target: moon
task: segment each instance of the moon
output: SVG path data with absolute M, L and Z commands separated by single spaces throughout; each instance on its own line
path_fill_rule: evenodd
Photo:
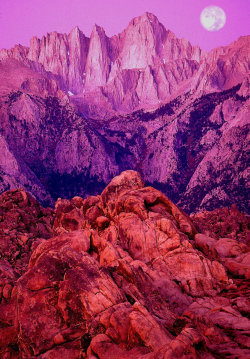
M 204 8 L 202 12 L 201 11 L 200 20 L 202 25 L 206 30 L 211 31 L 217 31 L 224 27 L 224 26 L 226 22 L 226 15 L 223 9 L 217 6 L 209 6 L 205 8 Z

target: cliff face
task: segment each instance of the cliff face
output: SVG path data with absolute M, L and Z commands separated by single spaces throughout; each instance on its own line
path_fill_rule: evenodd
M 200 91 L 206 92 L 226 90 L 234 86 L 239 83 L 242 83 L 249 75 L 249 45 L 250 47 L 249 36 L 243 36 L 228 46 L 215 49 L 208 54 L 207 53 L 206 59 L 198 71 L 197 79 L 197 85 Z
M 139 171 L 146 182 L 152 184 L 166 193 L 188 213 L 204 209 L 211 210 L 220 206 L 226 206 L 236 203 L 238 207 L 247 212 L 249 211 L 247 191 L 249 181 L 248 166 L 249 124 L 248 118 L 249 98 L 245 93 L 246 83 L 226 91 L 207 95 L 195 100 L 187 96 L 179 98 L 153 112 L 140 111 L 124 116 L 117 116 L 107 121 L 88 119 L 76 113 L 73 107 L 68 103 L 55 97 L 42 98 L 19 91 L 2 98 L 0 114 L 2 126 L 0 131 L 2 150 L 0 154 L 1 178 L 1 191 L 22 186 L 32 193 L 44 204 L 53 203 L 53 199 L 98 193 L 113 177 L 123 170 L 134 169 Z
M 4 358 L 20 359 L 33 358 L 51 358 L 128 359 L 205 358 L 228 357 L 247 358 L 249 354 L 248 332 L 249 328 L 249 305 L 247 283 L 249 276 L 249 253 L 247 238 L 250 224 L 248 218 L 234 207 L 217 211 L 201 213 L 193 218 L 198 229 L 194 227 L 193 221 L 159 191 L 151 187 L 146 187 L 138 173 L 133 171 L 126 171 L 113 179 L 100 195 L 86 198 L 74 197 L 71 201 L 59 199 L 54 210 L 42 208 L 31 196 L 22 190 L 9 191 L 0 195 L 0 355 Z

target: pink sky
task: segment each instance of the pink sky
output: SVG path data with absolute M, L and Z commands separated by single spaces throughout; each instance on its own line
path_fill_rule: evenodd
M 126 27 L 132 18 L 140 15 L 146 11 L 151 12 L 156 15 L 161 23 L 168 29 L 172 30 L 178 37 L 187 39 L 194 45 L 198 45 L 205 50 L 209 50 L 218 46 L 227 45 L 241 36 L 250 34 L 250 0 L 128 0 L 124 1 L 116 0 L 0 0 L 0 48 L 10 48 L 18 43 L 28 46 L 30 38 L 35 35 L 40 37 L 48 32 L 55 31 L 65 33 L 69 33 L 71 29 L 77 26 L 89 37 L 95 23 L 103 27 L 107 35 L 111 36 L 120 32 Z M 200 25 L 200 14 L 203 8 L 210 5 L 216 5 L 223 8 L 227 16 L 227 22 L 224 28 L 217 32 L 208 32 Z

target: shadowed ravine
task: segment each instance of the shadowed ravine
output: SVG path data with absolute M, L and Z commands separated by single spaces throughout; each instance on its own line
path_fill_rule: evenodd
M 44 205 L 52 205 L 57 198 L 70 198 L 76 195 L 86 196 L 99 193 L 112 178 L 124 170 L 132 169 L 139 171 L 146 183 L 151 184 L 162 191 L 189 213 L 204 209 L 212 210 L 221 206 L 229 206 L 234 203 L 243 211 L 248 212 L 247 192 L 248 140 L 249 127 L 246 116 L 248 97 L 238 95 L 243 86 L 239 85 L 230 90 L 209 94 L 193 101 L 191 97 L 179 98 L 152 112 L 138 111 L 126 116 L 121 115 L 107 120 L 98 120 L 89 119 L 74 110 L 69 104 L 63 105 L 58 99 L 50 97 L 46 99 L 26 94 L 20 91 L 3 98 L 1 110 L 5 125 L 0 129 L 2 145 L 5 150 L 2 154 L 5 165 L 1 171 L 1 191 L 17 186 L 25 187 Z M 15 172 L 8 167 L 8 160 L 12 169 L 12 161 L 17 163 Z

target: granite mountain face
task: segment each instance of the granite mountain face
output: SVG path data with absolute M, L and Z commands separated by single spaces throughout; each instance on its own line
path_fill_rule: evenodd
M 95 25 L 90 38 L 86 37 L 77 26 L 69 35 L 53 32 L 40 39 L 32 37 L 29 48 L 19 45 L 10 50 L 0 50 L 0 192 L 10 188 L 23 187 L 44 204 L 51 204 L 58 198 L 99 193 L 112 178 L 123 170 L 132 169 L 139 171 L 146 182 L 160 189 L 189 213 L 204 209 L 210 209 L 235 203 L 244 211 L 249 211 L 249 205 L 246 201 L 249 179 L 248 159 L 249 151 L 249 37 L 242 37 L 230 45 L 206 53 L 183 39 L 179 39 L 162 25 L 154 15 L 146 13 L 140 17 L 133 19 L 121 34 L 109 38 L 101 27 Z

